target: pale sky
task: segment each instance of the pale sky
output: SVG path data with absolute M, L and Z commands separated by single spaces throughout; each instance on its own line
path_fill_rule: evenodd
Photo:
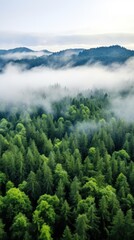
M 34 49 L 40 49 L 57 50 L 65 48 L 82 47 L 88 48 L 96 46 L 117 44 L 134 49 L 134 0 L 0 0 L 0 48 L 6 48 L 22 46 L 30 47 Z

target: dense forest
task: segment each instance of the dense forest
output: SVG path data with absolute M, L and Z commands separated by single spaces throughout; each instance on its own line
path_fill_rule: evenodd
M 25 106 L 14 107 L 1 103 L 0 109 L 0 239 L 5 240 L 28 240 L 32 239 L 47 240 L 101 240 L 99 239 L 108 240 L 134 240 L 134 122 L 131 123 L 117 117 L 112 110 L 110 104 L 110 95 L 102 91 L 97 91 L 87 94 L 79 94 L 75 97 L 64 97 L 62 100 L 52 103 L 52 111 L 48 113 L 43 107 L 33 107 L 31 111 L 26 111 Z

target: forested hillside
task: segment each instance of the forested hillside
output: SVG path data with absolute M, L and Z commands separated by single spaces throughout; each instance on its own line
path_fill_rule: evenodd
M 0 72 L 4 72 L 4 71 L 9 64 L 10 64 L 22 67 L 22 69 L 28 70 L 39 67 L 48 67 L 52 69 L 67 69 L 76 67 L 81 66 L 90 66 L 94 64 L 99 63 L 105 66 L 109 66 L 113 64 L 123 64 L 130 59 L 134 57 L 134 50 L 130 50 L 125 48 L 118 45 L 112 45 L 114 46 L 105 47 L 101 47 L 86 49 L 81 48 L 69 49 L 64 50 L 57 52 L 51 52 L 47 50 L 38 51 L 34 51 L 30 49 L 22 47 L 13 49 L 5 50 L 0 50 Z
M 37 239 L 42 240 L 101 240 L 99 239 L 108 240 L 134 240 L 134 123 L 130 123 L 116 117 L 111 108 L 110 103 L 110 95 L 102 91 L 97 91 L 86 95 L 79 94 L 77 97 L 67 97 L 59 101 L 52 104 L 52 111 L 49 113 L 40 107 L 34 107 L 31 111 L 27 112 L 24 106 L 20 106 L 21 111 L 14 107 L 1 104 L 0 121 L 0 239 L 23 240 Z

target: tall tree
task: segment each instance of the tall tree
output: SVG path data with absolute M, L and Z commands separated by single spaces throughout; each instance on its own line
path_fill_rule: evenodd
M 29 240 L 31 239 L 30 232 L 30 225 L 29 221 L 25 215 L 21 213 L 18 214 L 18 216 L 17 214 L 13 220 L 13 223 L 10 228 L 11 238 L 11 239 L 16 240 L 18 239 L 23 240 Z
M 112 226 L 113 225 L 111 229 L 110 235 L 110 239 L 125 240 L 124 236 L 125 237 L 124 231 L 125 229 L 125 222 L 124 215 L 121 209 L 119 209 L 113 220 Z
M 87 232 L 89 227 L 88 224 L 88 220 L 86 214 L 79 214 L 76 220 L 76 232 L 80 238 L 81 240 L 85 240 L 88 239 L 87 236 Z

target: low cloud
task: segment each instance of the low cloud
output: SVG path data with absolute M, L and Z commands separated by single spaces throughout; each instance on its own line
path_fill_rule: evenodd
M 90 132 L 90 135 L 92 131 L 93 132 L 101 127 L 101 123 L 96 123 L 96 122 L 92 120 L 93 121 L 89 120 L 91 121 L 86 121 L 78 122 L 73 128 L 73 130 L 81 133 L 85 132 L 83 133 L 88 133 L 89 134 Z
M 134 84 L 134 59 L 131 59 L 123 65 L 113 65 L 109 67 L 100 65 L 99 63 L 92 66 L 84 67 L 79 67 L 70 69 L 54 70 L 46 68 L 36 68 L 28 71 L 24 71 L 20 68 L 9 64 L 4 73 L 0 74 L 0 98 L 1 102 L 19 104 L 20 108 L 23 105 L 30 107 L 34 105 L 39 106 L 43 106 L 47 111 L 51 111 L 51 106 L 53 102 L 58 101 L 65 97 L 70 96 L 76 96 L 78 93 L 86 91 L 93 91 L 98 89 L 102 89 L 110 95 L 111 106 L 111 110 L 115 113 L 117 117 L 120 117 L 128 121 L 134 121 L 134 112 L 133 108 L 134 96 L 134 92 L 132 87 Z
M 11 59 L 15 60 L 28 59 L 32 59 L 37 57 L 41 57 L 45 55 L 50 55 L 50 53 L 46 53 L 42 51 L 36 51 L 32 52 L 28 53 L 30 52 L 24 52 L 18 53 L 20 52 L 14 53 L 10 53 L 2 55 L 0 55 L 1 58 L 7 60 L 13 60 Z
M 133 122 L 134 120 L 134 95 L 128 94 L 129 95 L 125 97 L 117 96 L 113 99 L 112 100 L 112 108 L 115 114 L 118 118 L 123 119 L 128 122 Z

